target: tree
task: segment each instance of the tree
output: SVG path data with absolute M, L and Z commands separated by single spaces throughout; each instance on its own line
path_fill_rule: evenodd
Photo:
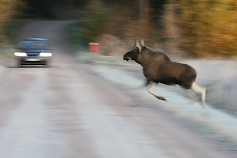
M 98 37 L 104 33 L 105 33 L 109 26 L 111 17 L 111 13 L 109 9 L 103 2 L 99 0 L 94 0 L 96 1 L 92 1 L 85 9 L 85 14 L 82 20 L 82 25 L 81 32 L 83 35 L 84 36 L 91 41 L 93 41 L 97 40 Z
M 18 8 L 23 8 L 25 4 L 24 1 L 25 0 L 0 0 L 0 44 L 1 44 L 6 40 L 4 36 L 5 34 L 4 30 L 8 23 L 13 17 L 15 14 L 16 16 L 18 12 L 19 14 L 20 9 Z
M 228 0 L 224 1 L 220 0 L 181 0 L 176 2 L 178 7 L 178 13 L 177 15 L 179 19 L 179 27 L 181 31 L 181 46 L 191 54 L 189 55 L 200 56 L 207 56 L 211 55 L 216 56 L 216 55 L 227 56 L 237 55 L 237 31 L 236 33 L 237 27 L 236 19 L 237 11 L 237 1 L 233 0 Z

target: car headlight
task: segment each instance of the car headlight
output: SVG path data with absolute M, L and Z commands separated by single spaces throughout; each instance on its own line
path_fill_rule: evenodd
M 51 57 L 52 55 L 52 53 L 48 52 L 41 52 L 40 55 L 42 57 Z
M 16 56 L 23 57 L 27 56 L 27 54 L 23 52 L 15 52 L 14 55 Z

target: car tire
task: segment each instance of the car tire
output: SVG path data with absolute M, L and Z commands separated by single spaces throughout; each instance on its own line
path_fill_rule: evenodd
M 22 61 L 20 60 L 18 60 L 16 66 L 17 67 L 19 68 L 22 67 Z
M 44 66 L 47 68 L 51 67 L 50 66 L 50 64 L 48 60 L 44 61 Z

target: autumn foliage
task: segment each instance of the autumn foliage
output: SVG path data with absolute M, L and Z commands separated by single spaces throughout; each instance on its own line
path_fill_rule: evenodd
M 24 0 L 0 0 L 0 44 L 1 44 L 6 40 L 5 37 L 5 30 L 8 23 L 10 22 L 14 15 L 15 15 L 20 12 L 17 12 L 26 5 L 25 4 Z
M 98 32 L 102 35 L 104 33 L 110 33 L 123 39 L 127 38 L 133 39 L 140 38 L 151 41 L 148 43 L 159 43 L 159 45 L 166 47 L 165 51 L 174 52 L 179 49 L 187 55 L 197 57 L 221 56 L 228 57 L 237 55 L 237 0 L 171 0 L 163 1 L 162 5 L 155 5 L 157 1 L 152 1 L 139 0 L 147 5 L 143 5 L 142 14 L 140 13 L 141 9 L 139 6 L 139 1 L 133 2 L 133 6 L 129 0 L 129 2 L 118 3 L 115 5 L 111 4 L 99 9 L 108 12 L 105 14 L 99 14 L 105 16 L 99 19 L 110 19 L 106 21 L 102 21 L 94 26 L 99 26 L 102 24 L 107 28 L 102 30 L 96 30 L 95 34 L 87 26 L 87 32 L 92 33 L 90 37 L 92 39 L 99 39 Z M 87 17 L 91 23 L 94 17 L 93 16 Z M 109 10 L 105 8 L 110 8 Z
M 177 21 L 181 34 L 180 43 L 181 47 L 189 53 L 189 55 L 196 56 L 223 56 L 227 57 L 230 56 L 237 55 L 237 0 L 181 0 L 176 2 L 177 4 L 177 16 L 180 21 Z
M 70 12 L 70 8 L 77 8 L 80 12 L 79 19 L 80 23 L 78 27 L 78 34 L 86 38 L 90 41 L 98 41 L 106 35 L 113 35 L 117 41 L 118 38 L 126 43 L 135 39 L 144 39 L 150 46 L 151 44 L 158 45 L 162 50 L 172 54 L 185 54 L 194 57 L 215 57 L 222 56 L 224 57 L 237 56 L 237 0 L 134 0 L 130 1 L 126 0 L 121 0 L 117 1 L 111 0 L 60 0 L 50 0 L 46 1 L 38 0 L 0 0 L 0 42 L 4 41 L 5 28 L 14 15 L 25 14 L 25 17 L 45 18 L 50 17 L 57 17 L 54 9 L 66 7 L 66 12 Z M 26 12 L 21 10 L 21 7 L 26 8 Z

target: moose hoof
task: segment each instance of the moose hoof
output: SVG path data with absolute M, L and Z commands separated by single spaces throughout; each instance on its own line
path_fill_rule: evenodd
M 155 97 L 158 98 L 160 100 L 167 101 L 164 97 L 158 96 Z

